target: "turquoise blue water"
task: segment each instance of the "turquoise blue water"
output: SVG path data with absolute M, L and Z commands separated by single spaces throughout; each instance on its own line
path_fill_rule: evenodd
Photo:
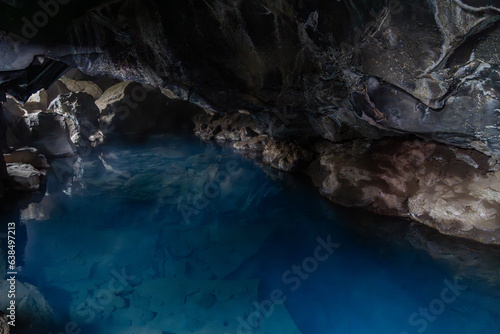
M 3 203 L 1 222 L 5 230 L 9 221 L 16 221 L 18 269 L 17 325 L 13 333 L 192 333 L 217 334 L 232 333 L 307 334 L 500 333 L 500 250 L 444 236 L 407 221 L 391 219 L 337 207 L 325 200 L 305 177 L 282 174 L 243 158 L 230 149 L 202 142 L 191 136 L 173 135 L 153 138 L 139 143 L 121 143 L 94 153 L 75 164 L 56 162 L 56 171 L 49 175 L 47 193 L 38 203 L 20 204 L 19 210 L 13 208 L 14 203 Z M 7 250 L 2 236 L 2 250 Z M 2 298 L 7 295 L 2 286 Z

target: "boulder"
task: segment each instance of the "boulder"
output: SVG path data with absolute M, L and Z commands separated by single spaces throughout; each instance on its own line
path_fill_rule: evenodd
M 197 114 L 194 118 L 195 128 L 194 130 L 195 134 L 205 140 L 215 139 L 218 141 L 245 141 L 262 133 L 262 132 L 258 127 L 253 117 L 248 112 L 244 111 L 230 115 L 210 115 L 204 111 Z
M 48 95 L 46 90 L 45 89 L 41 89 L 30 97 L 26 103 L 24 105 L 24 109 L 25 109 L 30 113 L 38 112 L 47 110 L 48 104 Z
M 38 154 L 38 151 L 34 148 L 28 147 L 25 147 L 18 149 L 12 153 L 4 154 L 4 158 L 6 163 L 17 163 L 28 164 L 38 169 L 44 169 L 50 167 L 48 163 L 46 158 L 42 154 Z
M 69 129 L 71 124 L 64 115 L 52 112 L 39 112 L 32 113 L 24 117 L 14 130 L 15 135 L 24 145 L 34 147 L 41 153 L 49 157 L 73 155 L 77 152 L 76 147 L 71 138 Z
M 493 159 L 476 151 L 452 148 L 441 144 L 413 140 L 399 141 L 392 139 L 386 139 L 376 142 L 356 141 L 350 144 L 318 145 L 320 157 L 310 165 L 307 171 L 322 193 L 334 202 L 347 206 L 364 208 L 378 213 L 411 218 L 432 227 L 445 234 L 473 239 L 488 244 L 500 244 L 500 164 Z
M 103 135 L 98 129 L 98 120 L 100 115 L 100 111 L 97 107 L 92 96 L 83 92 L 78 93 L 71 93 L 58 96 L 49 106 L 48 111 L 63 115 L 66 119 L 71 140 L 77 147 L 79 151 L 87 150 L 91 147 L 95 147 L 102 143 Z
M 103 134 L 97 128 L 100 113 L 94 102 L 93 98 L 89 94 L 83 93 L 71 93 L 58 96 L 51 104 L 45 112 L 32 113 L 23 117 L 13 130 L 15 135 L 23 145 L 35 147 L 41 153 L 49 157 L 71 156 L 77 153 L 82 153 L 87 152 L 102 142 L 103 138 Z
M 15 125 L 21 118 L 27 114 L 27 112 L 19 101 L 10 95 L 6 94 L 6 101 L 3 105 L 4 114 L 7 120 L 9 126 L 15 126 Z
M 100 87 L 96 84 L 90 81 L 80 81 L 76 80 L 63 76 L 58 80 L 67 87 L 68 90 L 75 93 L 79 93 L 81 92 L 89 94 L 93 97 L 94 101 L 98 99 L 102 96 L 103 92 Z
M 6 139 L 8 147 L 19 147 L 23 145 L 17 137 L 13 130 L 15 129 L 22 120 L 28 113 L 23 107 L 23 105 L 16 99 L 10 95 L 7 94 L 6 102 L 3 105 L 4 115 L 7 122 L 7 128 Z
M 258 152 L 262 152 L 266 146 L 266 144 L 269 140 L 269 136 L 265 135 L 259 135 L 249 139 L 235 142 L 233 146 L 236 150 L 245 152 L 252 151 Z
M 77 68 L 72 68 L 64 74 L 64 76 L 58 82 L 66 81 L 68 79 L 79 82 L 91 82 L 97 85 L 101 89 L 101 94 L 109 88 L 119 83 L 121 81 L 110 77 L 102 77 L 90 76 L 82 72 Z
M 19 191 L 35 191 L 40 189 L 40 184 L 44 181 L 45 175 L 45 171 L 40 171 L 36 169 L 32 166 L 28 164 L 18 163 L 7 163 L 7 169 L 11 182 L 11 186 L 12 190 Z
M 57 79 L 47 90 L 48 100 L 48 104 L 49 106 L 52 102 L 54 100 L 60 95 L 67 94 L 71 92 L 62 81 L 58 80 Z

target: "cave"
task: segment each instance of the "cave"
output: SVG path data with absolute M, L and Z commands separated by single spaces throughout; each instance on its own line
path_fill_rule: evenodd
M 387 334 L 500 333 L 500 4 L 495 0 L 139 0 L 1 0 L 0 9 L 0 334 Z

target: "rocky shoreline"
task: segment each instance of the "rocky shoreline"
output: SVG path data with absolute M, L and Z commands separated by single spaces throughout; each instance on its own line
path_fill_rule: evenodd
M 358 139 L 341 143 L 333 143 L 324 139 L 301 144 L 284 140 L 278 141 L 263 132 L 250 117 L 239 115 L 233 117 L 215 118 L 197 117 L 195 133 L 203 139 L 231 142 L 236 151 L 246 155 L 261 154 L 263 163 L 287 172 L 303 172 L 310 176 L 322 194 L 333 202 L 344 206 L 362 208 L 379 214 L 409 218 L 433 228 L 444 234 L 472 239 L 486 244 L 500 245 L 500 165 L 497 160 L 474 150 L 466 150 L 416 138 L 388 137 L 377 140 Z
M 55 174 L 65 173 L 69 181 L 78 173 L 78 156 L 84 156 L 117 137 L 144 136 L 153 133 L 164 133 L 190 123 L 194 124 L 194 134 L 202 139 L 228 143 L 238 152 L 282 171 L 307 174 L 322 194 L 333 202 L 343 206 L 360 208 L 380 214 L 408 218 L 433 228 L 444 234 L 471 239 L 485 244 L 500 245 L 500 165 L 497 160 L 477 151 L 459 148 L 414 137 L 383 137 L 379 139 L 347 139 L 337 143 L 318 136 L 291 137 L 286 131 L 302 121 L 282 115 L 261 113 L 258 118 L 243 110 L 236 114 L 214 115 L 195 107 L 187 111 L 176 105 L 179 101 L 167 96 L 168 92 L 150 86 L 129 82 L 119 82 L 109 79 L 102 89 L 95 83 L 100 79 L 89 77 L 78 71 L 71 71 L 48 90 L 39 91 L 24 105 L 10 96 L 4 108 L 9 120 L 8 145 L 16 150 L 4 156 L 10 178 L 9 186 L 12 191 L 39 191 L 43 189 L 47 171 L 50 167 L 45 156 L 52 159 L 73 157 L 70 164 L 60 170 L 55 170 Z M 66 86 L 67 81 L 71 87 L 83 92 L 72 92 Z M 57 163 L 55 169 L 61 169 Z

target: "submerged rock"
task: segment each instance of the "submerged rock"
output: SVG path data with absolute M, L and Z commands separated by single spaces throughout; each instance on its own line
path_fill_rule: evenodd
M 257 310 L 259 298 L 258 293 L 259 280 L 234 281 L 226 280 L 200 280 L 169 278 L 163 278 L 141 283 L 130 298 L 131 307 L 111 314 L 112 321 L 118 325 L 147 326 L 148 329 L 161 329 L 179 333 L 187 332 L 200 334 L 205 333 L 239 332 L 242 327 L 242 323 L 251 328 L 253 333 L 285 333 L 296 334 L 300 332 L 286 308 L 282 300 L 277 300 L 272 306 L 272 316 L 266 317 L 259 321 L 251 320 L 250 314 Z M 157 314 L 151 319 L 150 313 Z M 146 303 L 139 302 L 146 299 Z

